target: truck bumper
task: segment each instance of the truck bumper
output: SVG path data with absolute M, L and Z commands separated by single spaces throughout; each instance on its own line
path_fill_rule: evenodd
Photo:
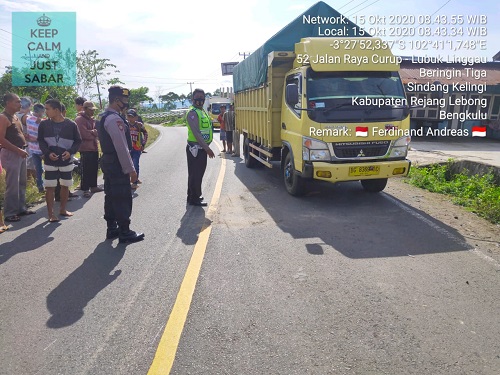
M 335 164 L 323 162 L 314 162 L 308 165 L 304 168 L 306 173 L 303 173 L 304 177 L 308 175 L 315 179 L 332 182 L 351 181 L 369 179 L 377 179 L 408 176 L 411 164 L 410 160 L 401 160 L 399 161 L 375 161 L 363 163 Z M 312 168 L 312 177 L 311 175 Z

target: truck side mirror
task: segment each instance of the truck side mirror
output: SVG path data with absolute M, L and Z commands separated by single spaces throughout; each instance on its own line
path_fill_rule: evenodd
M 299 102 L 298 93 L 298 85 L 294 83 L 292 83 L 286 85 L 286 93 L 285 91 L 287 105 L 288 104 L 293 107 Z

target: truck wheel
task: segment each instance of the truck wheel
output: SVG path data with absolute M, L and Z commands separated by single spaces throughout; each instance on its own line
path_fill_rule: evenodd
M 288 193 L 294 196 L 300 196 L 304 194 L 305 190 L 305 181 L 299 176 L 295 170 L 292 157 L 290 152 L 286 156 L 284 165 L 283 170 L 283 174 L 285 186 Z
M 243 150 L 245 166 L 248 168 L 255 168 L 257 165 L 257 160 L 253 158 L 250 154 L 251 150 L 250 152 L 251 147 L 249 146 L 250 142 L 250 141 L 246 136 L 244 139 Z
M 366 191 L 376 193 L 382 191 L 386 186 L 388 179 L 386 178 L 384 179 L 375 179 L 361 180 L 361 183 L 363 187 Z

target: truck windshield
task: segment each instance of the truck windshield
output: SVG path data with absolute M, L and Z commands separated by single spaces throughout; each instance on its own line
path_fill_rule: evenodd
M 229 103 L 211 103 L 211 110 L 210 110 L 212 114 L 217 115 L 221 113 L 220 107 L 224 105 L 225 107 L 226 105 L 226 112 L 229 108 Z
M 409 111 L 400 77 L 397 72 L 315 72 L 309 69 L 307 79 L 307 111 L 311 120 L 318 122 L 355 122 L 400 121 L 408 116 Z

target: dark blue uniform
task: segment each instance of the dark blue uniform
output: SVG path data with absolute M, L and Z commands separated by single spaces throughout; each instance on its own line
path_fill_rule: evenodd
M 104 210 L 104 217 L 107 223 L 107 238 L 112 239 L 118 237 L 120 242 L 135 242 L 144 239 L 144 234 L 131 231 L 129 227 L 132 210 L 132 192 L 129 173 L 134 172 L 134 168 L 130 156 L 130 150 L 132 147 L 129 127 L 127 121 L 115 111 L 108 109 L 102 116 L 97 127 L 98 133 L 103 154 L 100 163 L 104 176 L 104 191 L 105 195 Z
M 104 127 L 106 120 L 113 122 L 111 126 L 122 127 L 127 142 L 128 150 L 132 148 L 129 128 L 127 122 L 116 112 L 109 111 L 104 113 L 99 123 L 98 130 L 99 138 L 103 155 L 100 163 L 104 176 L 105 203 L 104 204 L 104 217 L 108 224 L 108 228 L 118 225 L 119 226 L 129 225 L 132 211 L 132 195 L 129 174 L 123 172 L 119 157 L 114 145 L 111 137 Z

